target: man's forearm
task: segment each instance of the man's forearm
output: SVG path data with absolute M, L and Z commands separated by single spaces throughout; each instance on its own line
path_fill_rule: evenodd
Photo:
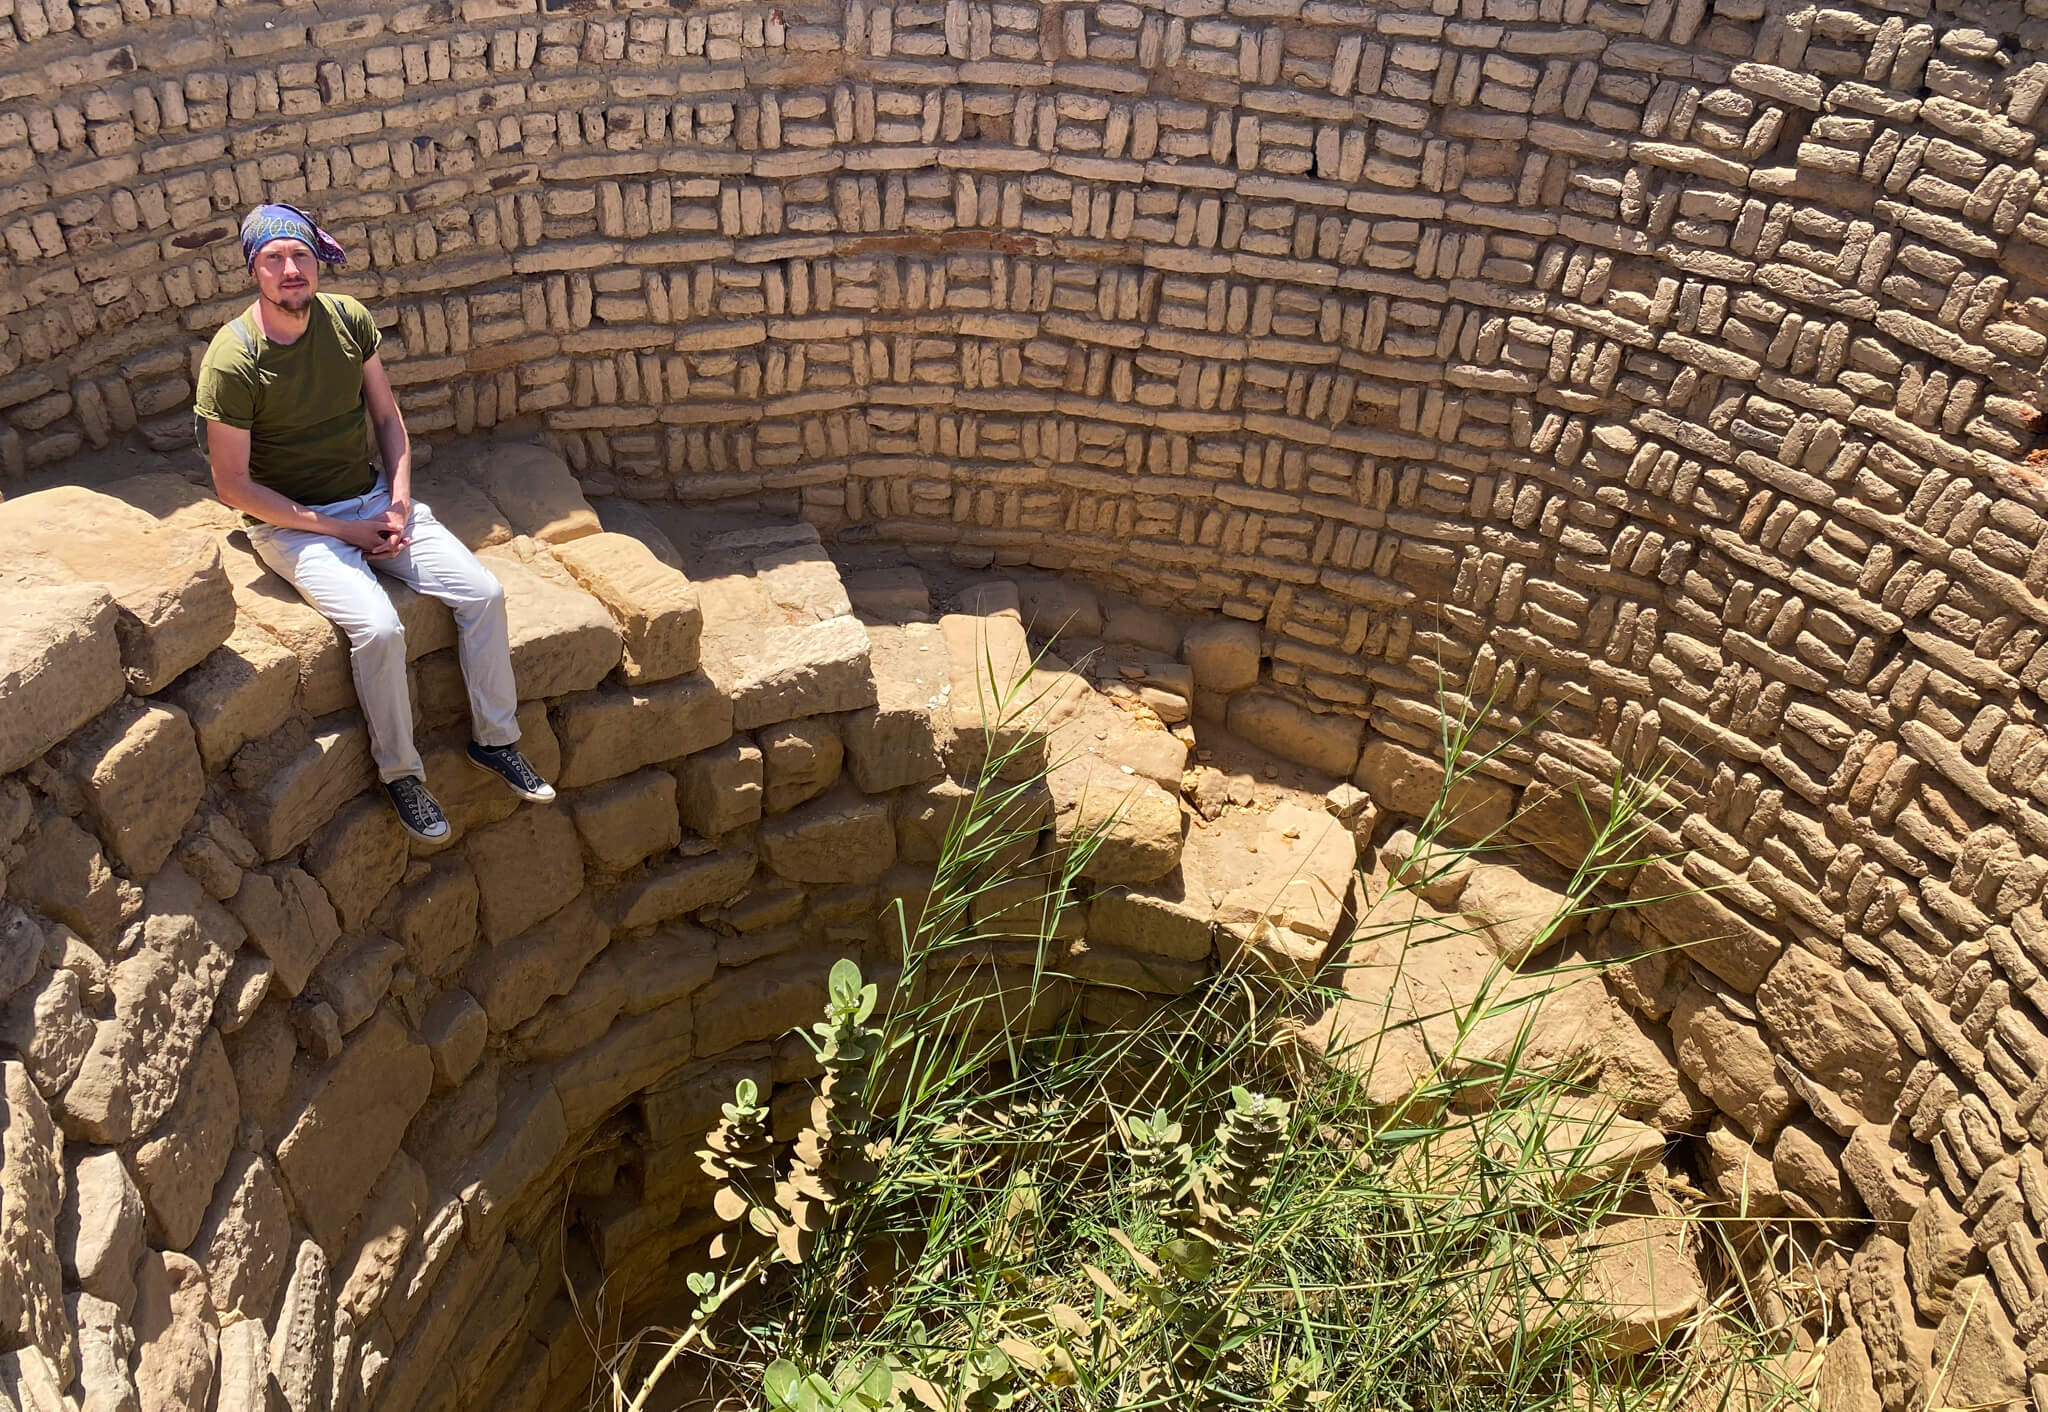
M 216 476 L 215 483 L 217 497 L 225 504 L 278 527 L 330 535 L 335 534 L 338 521 L 300 505 L 281 493 L 248 479 L 234 480 Z
M 389 475 L 389 494 L 394 501 L 409 501 L 411 470 L 409 437 L 401 415 L 395 413 L 391 416 L 374 420 L 375 432 L 381 454 Z

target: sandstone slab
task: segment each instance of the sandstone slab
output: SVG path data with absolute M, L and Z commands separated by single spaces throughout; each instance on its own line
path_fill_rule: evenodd
M 130 690 L 146 696 L 162 689 L 223 642 L 234 625 L 234 596 L 211 534 L 165 523 L 106 494 L 62 485 L 0 503 L 0 538 L 10 545 L 10 568 L 28 583 L 102 583 L 117 607 L 116 634 Z
M 231 1067 L 217 1032 L 208 1029 L 172 1107 L 148 1138 L 137 1146 L 133 1155 L 134 1175 L 148 1214 L 150 1239 L 161 1248 L 181 1249 L 193 1243 L 216 1185 L 226 1167 L 240 1116 L 239 1096 Z
M 520 700 L 550 699 L 596 687 L 621 660 L 622 644 L 619 629 L 601 603 L 569 582 L 560 581 L 540 568 L 538 559 L 531 564 L 504 550 L 492 550 L 482 560 L 503 586 L 510 629 L 511 657 Z M 549 561 L 549 565 L 567 581 L 567 575 Z
M 695 753 L 675 765 L 677 807 L 682 826 L 703 837 L 714 838 L 757 821 L 762 813 L 764 763 L 762 751 L 747 737 L 736 737 Z
M 434 860 L 424 878 L 402 892 L 398 909 L 397 934 L 416 973 L 435 980 L 446 976 L 459 964 L 477 938 L 480 893 L 475 873 L 464 856 L 446 855 Z
M 992 764 L 1003 779 L 1026 779 L 1047 766 L 1040 691 L 1034 689 L 1035 661 L 1022 624 L 1013 616 L 947 615 L 939 623 L 949 675 L 945 700 L 950 713 L 944 722 L 948 739 L 948 767 L 964 780 L 976 778 Z
M 217 1369 L 218 1328 L 205 1277 L 195 1262 L 182 1254 L 151 1252 L 142 1263 L 134 1321 L 138 1342 L 135 1382 L 141 1412 L 185 1412 L 208 1405 Z
M 1390 740 L 1373 739 L 1360 755 L 1353 781 L 1387 811 L 1421 820 L 1435 815 L 1444 832 L 1455 839 L 1484 839 L 1496 835 L 1506 824 L 1513 809 L 1514 793 L 1506 784 L 1469 772 L 1451 782 L 1443 763 Z
M 528 807 L 505 821 L 471 833 L 465 846 L 476 873 L 480 897 L 479 913 L 485 938 L 494 943 L 511 938 L 561 910 L 583 889 L 584 877 L 582 854 L 573 823 L 566 811 L 548 807 Z
M 475 481 L 498 507 L 513 531 L 552 544 L 567 543 L 602 531 L 602 525 L 565 461 L 553 452 L 537 445 L 501 441 L 479 448 L 470 459 Z
M 1272 754 L 1338 778 L 1348 775 L 1358 762 L 1364 722 L 1355 717 L 1313 712 L 1286 699 L 1263 692 L 1245 692 L 1231 699 L 1226 719 L 1230 732 Z
M 869 883 L 879 878 L 895 860 L 895 841 L 886 802 L 869 799 L 847 788 L 764 822 L 756 833 L 763 861 L 780 876 L 804 884 Z
M 64 766 L 78 784 L 87 813 L 112 856 L 137 880 L 149 878 L 169 855 L 197 807 L 206 784 L 195 739 L 186 714 L 176 707 L 132 699 L 103 715 L 67 742 L 61 751 Z
M 1188 628 L 1182 639 L 1181 656 L 1193 673 L 1195 687 L 1200 691 L 1229 695 L 1257 685 L 1261 658 L 1259 629 L 1253 624 L 1219 619 Z
M 1757 1026 L 1738 1016 L 1706 989 L 1693 984 L 1680 997 L 1671 1015 L 1671 1029 L 1679 1064 L 1705 1096 L 1761 1144 L 1772 1138 L 1799 1105 L 1779 1076 L 1768 1042 Z
M 260 1320 L 270 1312 L 290 1254 L 291 1220 L 284 1195 L 270 1161 L 258 1153 L 232 1152 L 195 1238 L 187 1250 L 203 1268 L 215 1307 L 225 1319 Z
M 306 872 L 293 864 L 275 864 L 243 873 L 241 888 L 227 905 L 255 947 L 273 964 L 275 981 L 287 995 L 298 995 L 341 932 L 340 922 L 326 891 Z
M 123 943 L 127 954 L 108 974 L 114 1013 L 97 1024 L 92 1048 L 57 1107 L 66 1132 L 93 1142 L 116 1145 L 148 1134 L 169 1110 L 209 1024 L 215 1001 L 244 935 L 241 925 L 181 870 L 171 866 L 160 872 L 147 891 L 145 918 L 132 929 Z
M 755 734 L 763 765 L 763 810 L 770 814 L 780 813 L 830 789 L 839 780 L 845 750 L 838 731 L 828 719 L 808 718 L 765 727 Z
M 353 714 L 340 714 L 316 719 L 303 733 L 289 730 L 249 743 L 235 757 L 234 772 L 239 791 L 230 802 L 230 813 L 266 859 L 280 858 L 306 841 L 345 801 L 373 785 L 375 779 L 366 727 Z
M 879 794 L 931 779 L 943 772 L 950 735 L 950 667 L 942 631 L 931 623 L 909 623 L 898 626 L 869 626 L 871 671 L 876 692 L 876 704 L 849 713 L 842 726 L 847 769 L 863 792 Z
M 700 908 L 726 902 L 740 894 L 755 874 L 756 858 L 751 850 L 735 848 L 701 855 L 682 856 L 656 865 L 643 874 L 597 895 L 597 906 L 616 931 L 631 932 L 658 925 Z
M 1 585 L 10 606 L 0 625 L 0 695 L 9 705 L 0 715 L 0 774 L 26 765 L 121 697 L 127 686 L 115 633 L 117 611 L 105 588 L 92 584 L 58 584 L 42 586 Z
M 1090 848 L 1080 874 L 1102 884 L 1149 883 L 1172 873 L 1181 858 L 1183 819 L 1179 799 L 1150 780 L 1094 756 L 1085 755 L 1053 765 L 1045 777 L 1055 805 L 1054 829 L 1057 846 L 1066 850 L 1084 844 Z
M 463 985 L 484 1008 L 493 1031 L 508 1030 L 536 1012 L 550 997 L 568 992 L 586 965 L 607 945 L 611 933 L 583 895 L 577 894 L 559 911 L 520 935 L 493 942 L 473 953 L 463 971 Z
M 1803 947 L 1791 946 L 1784 951 L 1756 991 L 1756 1008 L 1769 1034 L 1812 1079 L 1829 1088 L 1870 1121 L 1891 1119 L 1904 1078 L 1905 1064 L 1897 1037 L 1845 980 L 1839 967 L 1825 962 Z
M 1785 945 L 1692 881 L 1674 864 L 1657 859 L 1639 869 L 1629 891 L 1632 909 L 1672 946 L 1681 948 L 1687 957 L 1746 994 L 1756 992 Z
M 241 620 L 221 645 L 184 674 L 165 692 L 165 699 L 184 711 L 192 726 L 203 765 L 209 771 L 220 771 L 243 745 L 276 729 L 289 715 L 297 699 L 301 669 L 296 654 L 253 622 Z
M 645 769 L 609 783 L 584 789 L 567 798 L 567 806 L 592 864 L 605 872 L 622 873 L 654 854 L 673 849 L 681 840 L 682 831 L 677 804 L 677 778 L 665 770 Z
M 65 1277 L 82 1289 L 127 1312 L 135 1295 L 135 1271 L 145 1249 L 144 1230 L 146 1215 L 142 1197 L 119 1152 L 109 1149 L 77 1149 L 72 1157 L 63 1210 L 56 1232 Z
M 677 760 L 727 740 L 735 729 L 732 701 L 705 675 L 696 674 L 661 683 L 631 687 L 610 685 L 556 706 L 552 719 L 561 744 L 562 765 L 557 784 L 565 789 L 601 782 L 656 763 Z
M 628 535 L 598 532 L 557 545 L 553 553 L 587 593 L 603 604 L 621 633 L 623 648 L 620 674 L 627 682 L 660 681 L 697 669 L 699 663 L 702 617 L 695 588 L 683 574 L 659 561 L 643 544 Z
M 409 838 L 380 790 L 348 801 L 314 837 L 305 854 L 306 868 L 332 901 L 343 931 L 358 932 L 404 874 L 409 858 Z
M 392 1011 L 385 1009 L 354 1034 L 338 1058 L 325 1067 L 276 1146 L 276 1162 L 282 1181 L 308 1231 L 326 1248 L 338 1248 L 341 1235 L 396 1150 L 408 1124 L 430 1092 L 434 1072 L 427 1046 L 415 1039 Z
M 0 1060 L 0 1341 L 12 1349 L 28 1345 L 41 1349 L 67 1377 L 75 1362 L 75 1345 L 63 1305 L 63 1272 L 57 1244 L 58 1217 L 64 1196 L 63 1140 L 24 1066 L 11 1060 Z

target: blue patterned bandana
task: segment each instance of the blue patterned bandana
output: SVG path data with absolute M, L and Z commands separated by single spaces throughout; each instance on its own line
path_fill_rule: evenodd
M 246 266 L 252 271 L 256 256 L 263 246 L 277 239 L 296 239 L 305 244 L 324 265 L 341 266 L 346 264 L 345 253 L 333 237 L 315 224 L 311 217 L 297 208 L 281 202 L 258 206 L 245 217 L 239 228 Z

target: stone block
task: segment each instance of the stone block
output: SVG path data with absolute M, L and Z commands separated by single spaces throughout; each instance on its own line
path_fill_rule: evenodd
M 1830 964 L 1797 945 L 1786 948 L 1758 987 L 1755 1004 L 1767 1034 L 1810 1078 L 1829 1089 L 1870 1122 L 1887 1122 L 1894 1116 L 1906 1065 L 1896 1036 L 1846 981 L 1839 965 Z
M 74 1146 L 69 1156 L 69 1177 L 55 1237 L 65 1279 L 126 1312 L 134 1302 L 136 1269 L 144 1253 L 146 1214 L 142 1197 L 120 1154 L 111 1149 Z
M 1695 984 L 1681 994 L 1671 1016 L 1671 1028 L 1678 1064 L 1704 1095 L 1760 1145 L 1769 1142 L 1799 1106 L 1779 1076 L 1769 1044 L 1755 1025 L 1736 1015 L 1707 990 Z
M 287 995 L 297 996 L 342 930 L 331 900 L 316 880 L 294 864 L 277 864 L 244 873 L 241 888 L 226 906 L 245 930 L 250 943 L 272 962 L 274 980 Z
M 206 783 L 193 733 L 185 713 L 177 707 L 131 699 L 111 709 L 64 744 L 61 764 L 78 784 L 89 817 L 112 856 L 134 879 L 145 880 L 163 864 L 196 810 Z
M 622 534 L 600 533 L 569 541 L 553 551 L 577 582 L 606 608 L 620 632 L 624 648 L 620 674 L 628 682 L 661 681 L 698 668 L 702 619 L 696 590 L 683 574 L 661 563 L 640 541 Z
M 755 872 L 755 855 L 746 849 L 729 849 L 718 852 L 677 858 L 657 864 L 641 875 L 602 892 L 596 901 L 601 912 L 618 932 L 633 932 L 666 922 L 700 908 L 725 903 L 742 893 Z
M 881 877 L 895 860 L 895 841 L 888 804 L 844 789 L 764 822 L 756 833 L 764 861 L 775 872 L 793 882 L 808 884 L 869 883 Z
M 291 1235 L 291 1221 L 284 1195 L 269 1160 L 260 1154 L 237 1150 L 230 1157 L 190 1251 L 206 1273 L 212 1299 L 222 1316 L 259 1320 L 268 1316 L 285 1270 Z
M 1016 578 L 1019 617 L 1030 634 L 1056 642 L 1073 639 L 1095 639 L 1102 636 L 1104 619 L 1100 602 L 1095 592 L 1084 583 L 1052 576 L 1029 575 Z
M 381 790 L 352 799 L 318 832 L 305 852 L 306 867 L 332 901 L 343 932 L 358 932 L 404 875 L 409 859 L 409 838 Z
M 514 675 L 520 700 L 550 699 L 596 687 L 621 660 L 622 644 L 619 630 L 601 602 L 567 582 L 560 581 L 506 550 L 491 550 L 481 560 L 504 588 Z
M 510 819 L 473 833 L 464 844 L 476 873 L 480 899 L 479 912 L 485 939 L 494 944 L 515 936 L 566 906 L 583 889 L 584 873 L 581 848 L 567 811 L 543 806 L 525 808 Z
M 475 873 L 466 858 L 453 854 L 434 859 L 425 876 L 403 891 L 397 910 L 397 934 L 416 973 L 428 979 L 445 978 L 460 964 L 478 937 L 479 888 Z
M 39 1091 L 48 1099 L 60 1095 L 75 1076 L 91 1046 L 96 1028 L 81 998 L 80 970 L 43 967 L 0 1006 L 0 1046 L 25 1063 Z M 41 932 L 24 912 L 8 907 L 12 920 L 0 923 L 7 938 L 0 946 L 40 955 L 45 949 Z M 104 962 L 80 942 L 77 947 L 98 975 L 97 989 L 104 988 Z
M 206 532 L 165 523 L 110 496 L 78 487 L 60 486 L 0 502 L 0 540 L 9 544 L 9 563 L 17 585 L 95 583 L 105 586 L 117 609 L 116 635 L 129 688 L 142 696 L 159 691 L 221 644 L 234 626 L 235 608 L 232 590 L 213 537 Z
M 436 1091 L 449 1091 L 467 1078 L 482 1055 L 490 1028 L 487 1012 L 471 993 L 461 988 L 452 988 L 438 994 L 430 1004 L 421 1024 L 422 1037 L 428 1046 L 433 1065 Z
M 590 787 L 566 797 L 565 801 L 592 864 L 610 873 L 623 873 L 650 856 L 673 849 L 681 840 L 682 830 L 678 812 L 676 777 L 665 770 L 647 769 L 603 785 Z
M 1459 910 L 1478 924 L 1496 952 L 1507 964 L 1519 967 L 1537 953 L 1581 931 L 1584 918 L 1572 909 L 1570 899 L 1562 892 L 1529 878 L 1520 870 L 1506 865 L 1482 862 L 1470 866 L 1456 895 Z
M 855 710 L 875 703 L 875 692 L 870 671 L 870 643 L 867 629 L 851 615 L 821 621 L 766 624 L 740 632 L 722 631 L 714 651 L 706 652 L 705 670 L 732 701 L 735 729 L 750 729 L 796 718 Z
M 254 623 L 240 622 L 222 645 L 177 679 L 163 696 L 185 712 L 192 726 L 203 765 L 210 772 L 220 771 L 243 745 L 276 729 L 290 714 L 297 697 L 301 672 L 296 654 Z
M 375 935 L 351 938 L 332 949 L 314 975 L 307 992 L 308 999 L 331 1010 L 338 1033 L 347 1036 L 368 1019 L 389 992 L 394 973 L 404 958 L 403 947 L 387 938 Z
M 1490 839 L 1505 826 L 1513 808 L 1514 793 L 1505 783 L 1468 773 L 1450 785 L 1446 793 L 1446 773 L 1443 763 L 1385 738 L 1375 738 L 1359 758 L 1354 782 L 1388 812 L 1421 821 L 1436 813 L 1443 832 L 1451 838 L 1466 840 Z
M 863 792 L 880 794 L 934 778 L 943 772 L 950 728 L 950 670 L 943 634 L 935 624 L 911 622 L 898 626 L 870 626 L 871 667 L 876 693 L 876 704 L 854 711 L 842 719 L 842 730 L 847 769 Z
M 546 448 L 523 443 L 494 442 L 473 452 L 474 480 L 498 507 L 513 531 L 554 545 L 602 532 L 602 524 L 583 494 L 566 461 Z
M 1093 941 L 1084 941 L 1074 945 L 1062 970 L 1077 980 L 1152 995 L 1182 995 L 1195 987 L 1208 972 L 1207 960 L 1176 960 L 1151 953 L 1135 952 Z
M 150 1133 L 171 1106 L 208 1026 L 218 994 L 245 936 L 237 921 L 174 865 L 161 871 L 146 890 L 144 918 L 124 938 L 124 957 L 108 972 L 113 1016 L 97 1021 L 92 1049 L 55 1109 L 67 1134 L 97 1143 L 118 1145 Z
M 1338 778 L 1347 776 L 1358 763 L 1364 723 L 1356 717 L 1312 712 L 1285 699 L 1262 692 L 1246 692 L 1231 698 L 1227 713 L 1228 729 L 1248 742 L 1276 756 Z M 1356 782 L 1370 791 L 1371 785 L 1362 778 Z
M 1180 800 L 1151 781 L 1093 756 L 1084 756 L 1054 766 L 1045 777 L 1055 805 L 1054 827 L 1057 846 L 1064 851 L 1086 844 L 1091 850 L 1080 868 L 1081 875 L 1101 884 L 1148 883 L 1164 877 L 1180 863 L 1183 824 Z
M 774 957 L 721 973 L 695 995 L 694 1053 L 699 1057 L 712 1057 L 752 1041 L 777 1040 L 797 1026 L 811 1023 L 821 1014 L 826 997 L 826 978 L 834 956 L 793 954 Z
M 192 1259 L 180 1253 L 151 1251 L 142 1261 L 134 1321 L 137 1344 L 134 1378 L 139 1412 L 188 1412 L 192 1408 L 208 1405 L 217 1368 L 217 1318 L 203 1273 Z
M 65 1195 L 64 1140 L 23 1064 L 0 1059 L 0 1341 L 12 1348 L 28 1346 L 42 1349 L 67 1378 L 75 1359 L 75 1346 L 63 1305 L 63 1271 L 57 1243 L 58 1219 Z
M 291 584 L 268 569 L 254 553 L 243 534 L 235 534 L 221 541 L 223 565 L 230 578 L 240 628 L 257 628 L 292 653 L 298 663 L 298 709 L 317 717 L 356 706 L 347 642 L 339 629 L 301 598 Z
M 517 1031 L 516 1038 L 530 1059 L 545 1060 L 569 1056 L 600 1040 L 620 1015 L 636 1015 L 682 1000 L 711 979 L 718 968 L 718 937 L 697 927 L 678 925 L 663 928 L 643 938 L 614 943 L 591 963 L 569 993 L 551 1001 Z
M 930 596 L 922 575 L 911 565 L 895 565 L 848 572 L 844 577 L 844 587 L 853 610 L 873 627 L 876 623 L 899 624 L 930 621 Z
M 757 821 L 762 815 L 763 751 L 743 736 L 690 755 L 675 766 L 676 795 L 681 824 L 702 837 L 714 838 Z
M 184 1079 L 178 1097 L 156 1129 L 133 1152 L 134 1177 L 147 1211 L 150 1240 L 161 1248 L 183 1248 L 191 1244 L 198 1233 L 215 1186 L 225 1170 L 240 1118 L 239 1096 L 229 1062 L 217 1032 L 208 1030 Z
M 695 675 L 646 686 L 609 685 L 555 706 L 552 721 L 561 743 L 562 765 L 557 784 L 567 789 L 614 778 L 652 764 L 680 759 L 729 739 L 734 728 L 732 703 L 707 676 Z
M 465 751 L 470 735 L 465 708 L 461 727 L 437 733 L 420 743 L 428 787 L 441 804 L 451 826 L 450 841 L 459 841 L 474 829 L 508 818 L 521 807 L 522 801 L 492 773 L 475 766 Z M 520 729 L 519 746 L 537 772 L 551 780 L 559 778 L 561 757 L 544 702 L 530 701 L 520 706 L 517 719 Z
M 1107 642 L 1136 644 L 1151 651 L 1171 656 L 1179 651 L 1182 635 L 1181 625 L 1171 617 L 1155 610 L 1126 602 L 1112 604 L 1105 615 L 1102 636 Z
M 115 630 L 117 615 L 113 600 L 103 587 L 89 583 L 7 588 L 8 611 L 0 621 L 0 697 L 8 706 L 0 715 L 0 775 L 28 764 L 121 697 L 127 687 Z
M 962 779 L 976 779 L 992 761 L 1004 779 L 1032 778 L 1046 767 L 1046 751 L 1033 682 L 1034 660 L 1022 623 L 1010 616 L 980 617 L 950 613 L 939 620 L 948 666 L 948 691 L 942 692 L 949 714 L 945 722 L 950 737 L 947 764 Z
M 839 779 L 845 749 L 837 731 L 828 719 L 810 718 L 765 727 L 755 735 L 763 761 L 763 810 L 770 814 L 780 813 L 831 788 Z
M 1195 625 L 1185 632 L 1180 649 L 1181 660 L 1190 668 L 1196 690 L 1226 695 L 1250 689 L 1258 683 L 1261 654 L 1261 635 L 1256 625 L 1220 618 Z
M 473 552 L 509 542 L 517 533 L 504 513 L 476 483 L 467 457 L 414 468 L 413 486 L 415 503 L 429 503 L 437 520 Z
M 1357 860 L 1355 841 L 1347 827 L 1326 812 L 1283 801 L 1266 814 L 1231 813 L 1199 830 L 1197 873 L 1214 900 L 1219 939 L 1272 951 L 1272 961 L 1293 966 L 1318 961 L 1337 933 L 1348 904 Z
M 1629 891 L 1632 912 L 1673 947 L 1681 948 L 1686 957 L 1745 993 L 1755 993 L 1785 947 L 1783 942 L 1767 933 L 1687 877 L 1677 864 L 1661 859 L 1647 863 L 1638 870 Z
M 602 1038 L 556 1065 L 554 1082 L 566 1123 L 575 1133 L 588 1130 L 627 1099 L 687 1062 L 693 1043 L 693 1004 L 686 997 L 615 1024 Z
M 463 985 L 483 1007 L 493 1032 L 509 1030 L 531 1016 L 551 997 L 568 992 L 584 968 L 608 943 L 611 931 L 580 894 L 560 910 L 532 928 L 503 941 L 494 941 L 472 953 L 462 972 Z
M 116 881 L 96 840 L 64 815 L 53 813 L 42 814 L 26 845 L 26 852 L 9 869 L 7 892 L 50 918 L 75 928 L 95 949 L 111 954 L 120 929 L 121 900 Z
M 317 1074 L 303 1103 L 289 1120 L 276 1148 L 277 1167 L 286 1191 L 309 1233 L 326 1248 L 339 1250 L 342 1234 L 397 1149 L 407 1126 L 432 1089 L 433 1067 L 427 1046 L 413 1037 L 393 1010 L 386 1008 L 352 1035 L 344 1050 Z
M 1121 885 L 1099 889 L 1089 908 L 1087 934 L 1090 939 L 1121 950 L 1181 961 L 1198 961 L 1208 956 L 1212 950 L 1213 904 L 1204 887 L 1190 887 L 1179 871 L 1143 886 Z
M 276 736 L 252 741 L 235 757 L 234 772 L 239 789 L 230 799 L 229 812 L 264 858 L 277 859 L 301 845 L 346 801 L 376 782 L 366 728 L 354 714 L 338 714 L 316 720 L 302 730 L 285 730 Z

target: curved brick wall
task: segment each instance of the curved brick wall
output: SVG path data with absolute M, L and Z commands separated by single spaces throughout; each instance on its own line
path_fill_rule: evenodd
M 1372 741 L 1429 741 L 1439 668 L 1530 728 L 1488 767 L 1535 809 L 1518 828 L 1568 855 L 1550 787 L 1598 789 L 1621 767 L 1669 766 L 1685 878 L 1712 896 L 1648 909 L 1625 925 L 1649 941 L 1702 942 L 1684 964 L 1638 966 L 1638 1007 L 1672 1027 L 1679 1059 L 1722 1115 L 1708 1142 L 1724 1172 L 1750 1162 L 1794 1210 L 1828 1220 L 1856 1261 L 1825 1265 L 1892 1412 L 1924 1392 L 1934 1332 L 1978 1273 L 1990 1395 L 2027 1394 L 2021 1355 L 2048 1328 L 2042 1012 L 2048 736 L 2035 721 L 2048 662 L 2048 497 L 2029 469 L 2048 335 L 2048 211 L 2036 148 L 2048 75 L 2036 6 L 1501 0 L 1417 8 L 1279 0 L 590 9 L 467 0 L 383 12 L 0 0 L 0 470 L 14 478 L 121 435 L 178 445 L 200 344 L 242 297 L 233 217 L 262 194 L 307 201 L 361 258 L 348 287 L 378 308 L 412 425 L 435 434 L 536 417 L 593 493 L 800 512 L 831 538 L 1093 574 L 1163 604 L 1260 623 L 1268 686 L 1233 721 L 1273 746 L 1376 782 Z

